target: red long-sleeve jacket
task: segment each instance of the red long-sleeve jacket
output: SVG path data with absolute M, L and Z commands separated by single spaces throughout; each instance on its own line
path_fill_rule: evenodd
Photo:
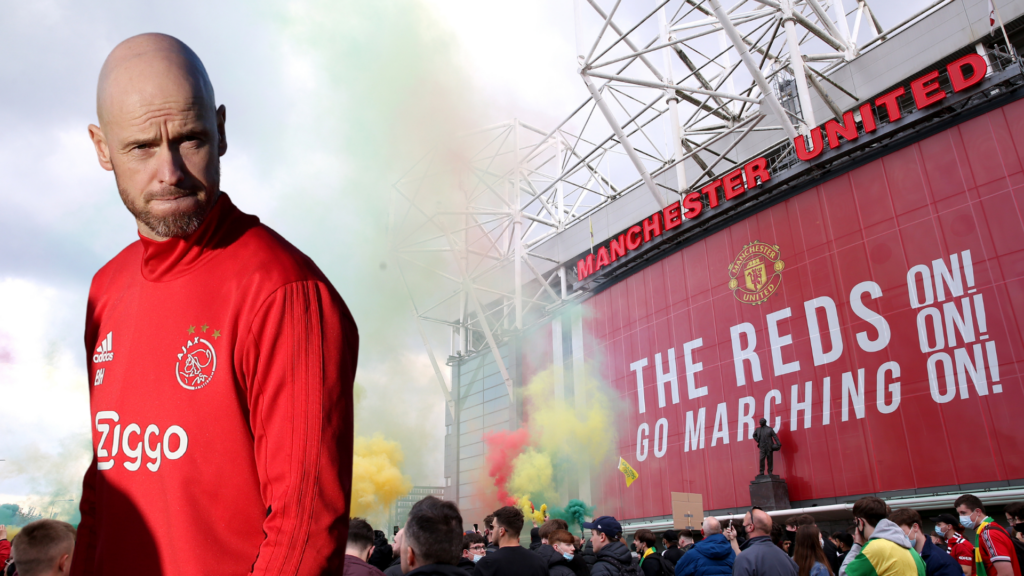
M 357 329 L 342 299 L 314 263 L 255 217 L 241 213 L 223 192 L 199 229 L 189 237 L 158 242 L 143 238 L 127 247 L 95 275 L 90 291 L 85 335 L 90 382 L 94 459 L 84 478 L 80 523 L 72 570 L 74 575 L 281 574 L 340 574 L 346 542 L 352 465 L 352 389 L 358 349 Z

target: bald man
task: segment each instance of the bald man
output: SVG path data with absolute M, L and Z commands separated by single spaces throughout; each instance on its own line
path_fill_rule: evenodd
M 749 538 L 741 546 L 734 565 L 734 576 L 798 576 L 798 566 L 786 553 L 772 542 L 770 536 L 773 524 L 771 517 L 765 512 L 758 508 L 754 508 L 744 516 L 743 526 Z
M 352 462 L 352 388 L 358 349 L 357 328 L 341 297 L 311 260 L 254 217 L 241 212 L 219 188 L 219 158 L 227 151 L 225 106 L 217 106 L 213 88 L 200 58 L 180 40 L 161 34 L 146 34 L 123 41 L 109 54 L 100 74 L 97 96 L 98 125 L 88 126 L 101 167 L 113 172 L 120 195 L 138 225 L 139 237 L 95 274 L 89 296 L 85 333 L 93 420 L 94 461 L 84 479 L 80 524 L 73 568 L 74 575 L 164 574 L 340 574 L 345 550 Z
M 705 537 L 680 559 L 675 568 L 675 576 L 709 576 L 728 575 L 732 574 L 736 556 L 727 539 L 723 535 L 722 525 L 716 517 L 706 517 L 702 525 L 702 532 Z

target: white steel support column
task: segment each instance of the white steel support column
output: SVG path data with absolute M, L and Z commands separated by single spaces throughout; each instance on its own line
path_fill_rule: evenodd
M 523 329 L 522 266 L 524 256 L 523 245 L 523 236 L 521 192 L 521 175 L 520 126 L 517 118 L 513 124 L 514 160 L 513 196 L 512 203 L 514 208 L 513 237 L 515 260 L 514 266 L 515 286 L 514 297 L 515 317 L 515 327 L 518 331 Z
M 558 215 L 557 220 L 557 230 L 561 231 L 565 229 L 565 223 L 566 217 L 565 213 L 564 192 L 564 183 L 562 179 L 558 179 L 556 186 L 557 210 Z M 564 151 L 562 137 L 556 137 L 556 160 L 558 163 L 556 173 L 561 173 L 562 167 L 564 163 L 563 158 Z
M 678 112 L 679 98 L 674 91 L 666 90 L 666 99 L 669 111 L 670 135 L 672 142 L 673 159 L 677 162 L 675 166 L 675 171 L 677 178 L 677 189 L 680 195 L 684 195 L 688 185 L 686 178 L 683 159 L 684 153 L 682 142 L 683 135 Z M 664 69 L 663 81 L 667 84 L 674 84 L 671 62 L 674 55 L 672 48 L 667 47 L 662 50 Z M 667 20 L 664 7 L 658 10 L 658 16 L 662 43 L 669 43 L 670 37 Z
M 771 87 L 759 68 L 757 63 L 749 52 L 743 39 L 730 20 L 728 15 L 718 0 L 708 0 L 716 17 L 742 59 L 748 71 L 760 89 L 771 110 L 778 118 L 789 139 L 797 138 L 798 134 L 788 116 Z
M 554 397 L 556 403 L 565 403 L 564 356 L 562 334 L 562 316 L 555 316 L 550 325 L 552 333 L 552 365 L 554 385 Z M 568 492 L 568 484 L 567 479 L 563 476 L 559 482 L 557 488 L 560 494 L 562 502 L 568 502 L 569 497 Z
M 575 407 L 580 417 L 584 419 L 587 408 L 585 389 L 586 381 L 583 348 L 582 310 L 578 305 L 572 312 L 571 318 L 572 326 L 573 384 Z M 590 468 L 589 463 L 583 462 L 578 469 L 579 491 L 579 498 L 585 502 L 592 502 L 592 495 L 590 479 Z
M 647 187 L 661 208 L 667 207 L 667 203 L 663 195 L 658 189 L 646 168 L 643 164 L 634 148 L 627 137 L 607 104 L 603 99 L 601 93 L 595 86 L 585 71 L 581 70 L 581 75 L 586 85 L 626 153 L 640 174 Z
M 803 124 L 801 132 L 806 134 L 810 128 L 816 126 L 803 60 L 801 56 L 798 37 L 793 15 L 793 0 L 781 0 L 780 5 L 782 9 L 790 56 L 790 66 L 793 72 L 801 107 Z
M 844 4 L 844 0 L 833 0 L 833 9 L 840 33 L 843 41 L 847 44 L 846 59 L 851 61 L 856 55 L 856 39 L 851 36 L 850 30 L 847 18 Z

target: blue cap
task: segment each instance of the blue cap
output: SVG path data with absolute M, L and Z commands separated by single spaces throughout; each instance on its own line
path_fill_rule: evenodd
M 618 537 L 622 532 L 622 526 L 613 516 L 602 516 L 596 518 L 591 522 L 583 522 L 582 527 L 600 532 L 611 538 Z

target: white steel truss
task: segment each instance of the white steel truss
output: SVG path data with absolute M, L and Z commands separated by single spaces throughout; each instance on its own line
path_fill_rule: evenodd
M 424 323 L 441 324 L 451 329 L 451 354 L 457 357 L 482 352 L 491 353 L 512 396 L 513 378 L 499 351 L 502 341 L 542 320 L 569 297 L 565 264 L 537 250 L 545 241 L 588 218 L 595 211 L 630 192 L 649 195 L 662 208 L 734 165 L 743 151 L 761 150 L 805 134 L 822 119 L 814 119 L 812 94 L 825 103 L 832 116 L 843 117 L 832 96 L 840 93 L 855 101 L 864 98 L 830 78 L 830 73 L 900 29 L 951 2 L 941 0 L 885 32 L 865 0 L 736 0 L 728 7 L 719 0 L 575 0 L 579 75 L 591 96 L 553 129 L 541 129 L 516 119 L 470 133 L 430 153 L 395 184 L 389 223 L 392 250 L 413 304 L 413 313 L 450 408 L 452 403 L 447 380 L 433 351 Z M 454 175 L 433 168 L 443 156 L 449 165 L 454 154 L 463 170 Z

